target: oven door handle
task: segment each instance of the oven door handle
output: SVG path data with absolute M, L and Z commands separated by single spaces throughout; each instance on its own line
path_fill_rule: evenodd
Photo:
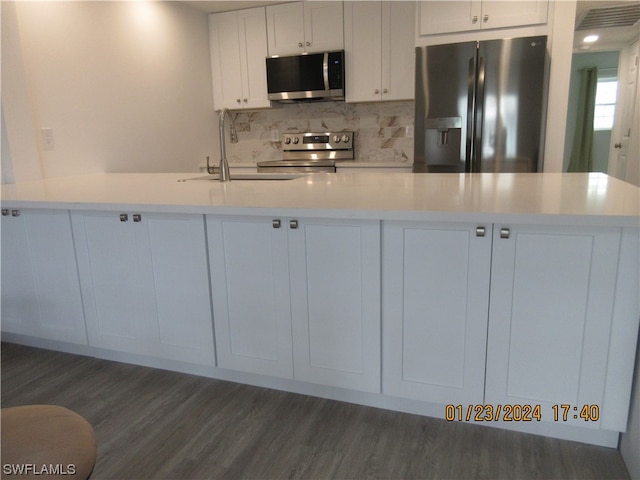
M 325 52 L 323 56 L 323 72 L 324 86 L 325 90 L 329 91 L 329 56 L 328 52 Z

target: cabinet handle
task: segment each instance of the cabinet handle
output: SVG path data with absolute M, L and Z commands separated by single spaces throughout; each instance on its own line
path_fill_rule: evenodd
M 302 42 L 298 42 L 298 47 L 302 48 L 303 47 L 303 43 Z
M 485 237 L 486 231 L 485 227 L 483 226 L 478 226 L 476 229 L 476 236 L 479 237 Z
M 290 229 L 297 229 L 298 227 L 298 221 L 296 220 L 290 220 L 289 225 L 290 225 Z
M 509 239 L 510 235 L 510 229 L 508 228 L 502 228 L 500 231 L 500 238 L 503 239 Z
M 244 103 L 248 103 L 248 99 L 246 98 L 243 99 Z
M 308 40 L 306 43 L 306 46 L 311 46 L 311 44 Z
M 379 89 L 375 89 L 374 92 L 374 94 L 379 94 Z
M 20 210 L 11 210 L 11 215 L 14 217 L 16 217 L 20 216 L 21 213 Z
M 8 216 L 10 213 L 9 209 L 3 208 L 1 212 L 2 212 L 2 216 Z
M 128 220 L 128 214 L 124 213 L 121 213 L 119 217 L 121 222 L 127 222 Z
M 132 219 L 133 217 L 133 221 L 137 223 L 140 222 L 141 222 L 141 214 L 133 214 Z
M 236 98 L 236 101 L 239 105 L 241 103 L 241 99 L 239 97 L 237 100 Z
M 388 89 L 386 88 L 383 89 L 383 94 L 384 94 L 388 93 Z
M 615 143 L 614 146 L 615 149 L 620 149 L 622 148 L 622 144 L 621 142 L 619 143 Z
M 272 220 L 272 227 L 275 229 L 279 229 L 281 226 L 281 220 L 279 219 L 276 219 Z
M 474 17 L 473 15 L 472 22 L 473 24 L 474 22 L 474 24 L 478 22 L 478 17 L 476 14 Z
M 489 16 L 488 15 L 484 15 L 483 20 L 484 23 L 487 23 L 489 19 Z

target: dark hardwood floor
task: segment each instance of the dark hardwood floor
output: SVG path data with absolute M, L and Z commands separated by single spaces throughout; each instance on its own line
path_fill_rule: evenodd
M 177 373 L 3 343 L 1 361 L 2 407 L 42 403 L 62 405 L 79 413 L 93 425 L 98 439 L 98 457 L 92 479 L 259 479 L 282 478 L 319 479 L 428 479 L 614 479 L 629 478 L 618 450 L 417 416 Z

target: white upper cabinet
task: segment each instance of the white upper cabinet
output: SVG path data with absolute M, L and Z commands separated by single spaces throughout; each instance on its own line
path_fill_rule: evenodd
M 508 1 L 466 0 L 464 1 L 420 1 L 419 6 L 419 35 L 428 35 L 501 28 L 543 24 L 547 22 L 548 0 L 522 1 Z
M 268 47 L 269 56 L 282 55 L 288 55 L 339 50 L 344 49 L 343 24 L 343 1 L 310 1 L 281 4 L 266 7 Z
M 414 99 L 414 22 L 415 6 L 414 2 L 395 1 L 385 2 L 368 2 L 346 2 L 345 8 L 346 96 L 346 102 L 359 102 Z
M 269 108 L 270 104 L 267 94 L 266 72 L 265 59 L 267 55 L 265 8 L 261 7 L 250 9 L 209 15 L 209 22 L 214 108 L 218 110 L 223 108 L 238 109 Z

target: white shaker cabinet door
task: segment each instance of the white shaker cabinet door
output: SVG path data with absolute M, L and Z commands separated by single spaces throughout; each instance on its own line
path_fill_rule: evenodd
M 265 217 L 249 217 L 219 218 L 208 215 L 207 222 L 212 294 L 218 366 L 234 370 L 286 378 L 293 378 L 293 371 L 291 337 L 291 317 L 289 303 L 289 277 L 287 247 L 287 233 L 284 221 Z
M 295 374 L 296 380 L 370 392 L 380 392 L 380 227 L 378 221 L 371 221 L 306 219 L 289 221 L 289 261 L 291 284 L 291 303 Z
M 343 1 L 329 1 L 322 0 L 318 1 L 303 1 L 304 11 L 305 50 L 307 53 L 340 50 L 344 49 L 343 17 Z
M 467 404 L 482 403 L 483 399 L 491 253 L 491 225 L 453 224 L 397 222 L 383 222 L 383 394 L 442 404 Z
M 214 366 L 213 331 L 210 306 L 203 216 L 199 215 L 165 215 L 104 212 L 74 212 L 72 216 L 90 345 L 111 350 Z
M 487 357 L 486 404 L 541 405 L 541 420 L 600 429 L 600 422 L 583 420 L 580 415 L 583 405 L 596 405 L 599 409 L 603 408 L 619 250 L 621 234 L 619 229 L 565 227 L 519 226 L 501 228 L 495 227 Z M 562 418 L 563 411 L 556 412 L 561 418 L 554 418 L 553 404 L 571 406 L 565 422 Z
M 270 106 L 267 94 L 265 59 L 267 55 L 267 41 L 265 11 L 264 7 L 209 15 L 209 30 L 211 57 L 214 108 L 218 110 L 224 108 L 234 109 L 265 108 Z
M 76 344 L 87 345 L 87 339 L 69 214 L 67 210 L 16 209 L 3 209 L 2 224 L 2 280 L 1 284 L 2 298 L 2 331 Z
M 272 56 L 277 55 L 287 55 L 302 54 L 304 51 L 304 24 L 303 19 L 304 15 L 302 2 L 296 2 L 266 6 L 268 49 L 268 55 Z

